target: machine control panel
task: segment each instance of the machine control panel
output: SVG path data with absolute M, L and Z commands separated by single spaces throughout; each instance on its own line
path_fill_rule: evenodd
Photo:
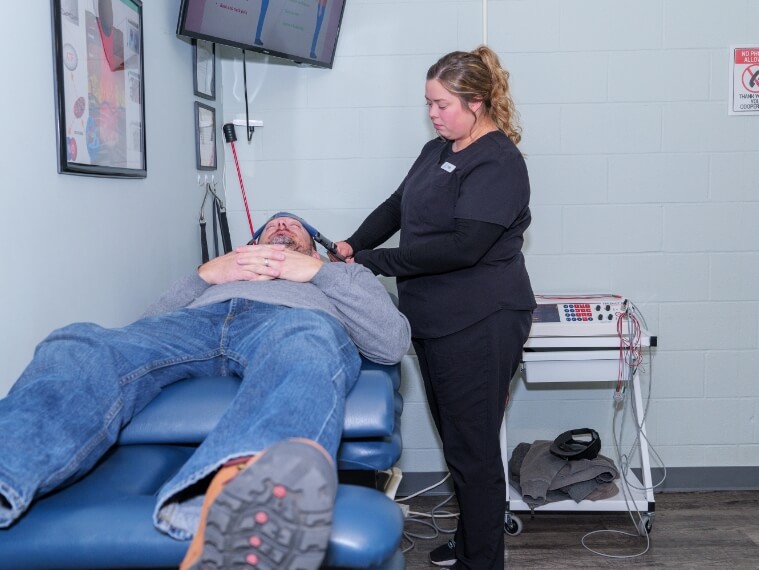
M 588 295 L 579 297 L 557 296 L 536 296 L 537 307 L 533 313 L 533 323 L 531 336 L 580 336 L 604 334 L 616 334 L 616 326 L 619 315 L 626 310 L 626 301 L 623 297 L 615 295 Z
M 557 305 L 559 321 L 564 322 L 597 322 L 612 321 L 616 319 L 616 314 L 620 312 L 622 308 L 622 303 L 618 302 L 588 303 L 572 303 L 561 303 Z M 542 305 L 542 307 L 551 307 L 548 305 Z

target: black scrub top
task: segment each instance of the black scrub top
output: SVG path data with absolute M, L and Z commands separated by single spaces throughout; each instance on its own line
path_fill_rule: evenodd
M 501 225 L 505 230 L 480 260 L 472 266 L 442 273 L 399 276 L 397 282 L 400 309 L 410 321 L 413 336 L 420 338 L 436 338 L 457 332 L 503 308 L 533 310 L 535 301 L 522 253 L 523 235 L 531 220 L 529 206 L 530 190 L 527 170 L 522 154 L 504 133 L 495 131 L 485 135 L 461 151 L 452 153 L 451 142 L 438 139 L 428 142 L 393 197 L 400 198 L 400 247 L 423 244 L 453 230 L 457 218 Z

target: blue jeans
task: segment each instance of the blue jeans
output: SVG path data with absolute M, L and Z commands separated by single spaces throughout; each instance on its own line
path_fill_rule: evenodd
M 305 437 L 319 442 L 334 458 L 343 428 L 345 396 L 356 382 L 361 362 L 357 350 L 342 325 L 331 316 L 319 311 L 289 308 L 235 298 L 227 302 L 146 318 L 116 330 L 80 322 L 55 331 L 37 347 L 33 360 L 6 397 L 0 401 L 0 492 L 10 504 L 10 509 L 0 501 L 0 528 L 8 526 L 27 509 L 34 498 L 85 475 L 116 441 L 121 429 L 168 384 L 193 376 L 235 375 L 243 378 L 239 391 L 217 426 L 186 463 L 159 491 L 154 517 L 156 526 L 176 538 L 189 539 L 196 530 L 203 495 L 180 501 L 175 496 L 215 471 L 229 459 L 255 454 L 275 442 L 289 437 Z

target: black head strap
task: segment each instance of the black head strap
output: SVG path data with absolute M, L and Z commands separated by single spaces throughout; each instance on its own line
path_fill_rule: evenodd
M 601 441 L 597 432 L 590 428 L 581 428 L 567 431 L 559 435 L 550 446 L 550 452 L 554 455 L 567 460 L 588 459 L 592 459 L 596 457 L 600 451 L 601 447 Z M 583 438 L 575 440 L 575 436 Z

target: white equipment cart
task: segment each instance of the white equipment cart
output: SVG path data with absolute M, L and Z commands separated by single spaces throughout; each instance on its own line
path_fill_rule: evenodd
M 522 376 L 525 383 L 583 383 L 592 382 L 617 383 L 621 374 L 629 374 L 626 387 L 637 411 L 635 418 L 639 435 L 640 470 L 642 482 L 629 470 L 625 477 L 633 484 L 624 487 L 620 480 L 617 495 L 601 500 L 576 502 L 571 499 L 547 503 L 532 509 L 509 483 L 507 434 L 505 419 L 501 429 L 500 444 L 507 484 L 504 530 L 511 537 L 520 534 L 524 525 L 515 512 L 637 511 L 639 515 L 638 531 L 642 536 L 651 531 L 655 510 L 648 441 L 646 437 L 644 407 L 638 371 L 633 373 L 620 357 L 627 348 L 620 349 L 620 334 L 617 323 L 622 318 L 621 329 L 625 327 L 625 311 L 629 310 L 628 301 L 618 295 L 582 295 L 570 297 L 550 296 L 535 296 L 538 306 L 534 313 L 532 330 L 523 352 Z M 637 340 L 641 348 L 656 346 L 658 339 L 642 329 Z M 621 477 L 625 476 L 617 464 Z M 629 331 L 621 330 L 623 336 Z

